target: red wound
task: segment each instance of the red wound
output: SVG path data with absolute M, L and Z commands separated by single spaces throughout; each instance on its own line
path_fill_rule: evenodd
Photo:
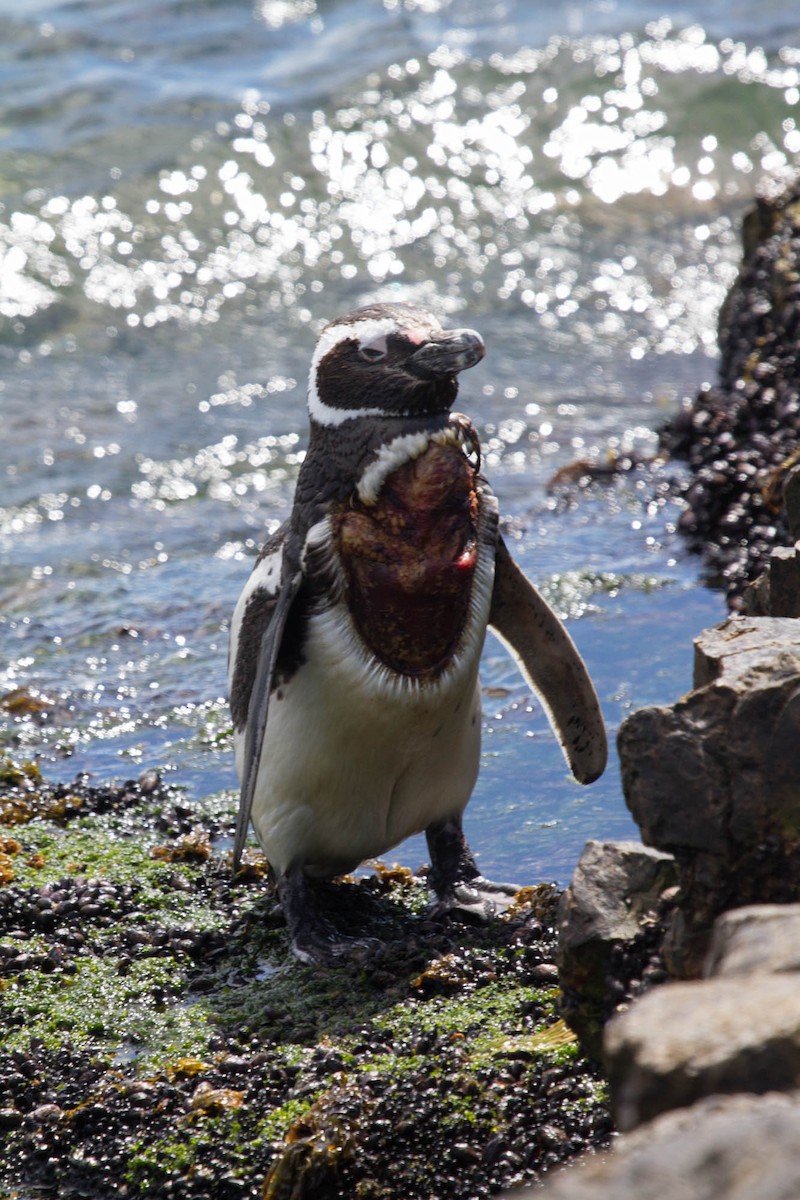
M 334 513 L 334 529 L 348 584 L 348 601 L 359 634 L 375 656 L 391 669 L 412 677 L 435 677 L 447 664 L 459 645 L 466 623 L 477 556 L 476 527 L 478 499 L 475 490 L 474 472 L 458 447 L 431 443 L 423 454 L 403 464 L 387 478 L 375 504 L 365 505 L 356 498 Z

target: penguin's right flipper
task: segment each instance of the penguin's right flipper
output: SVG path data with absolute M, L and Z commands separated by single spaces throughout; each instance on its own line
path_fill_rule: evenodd
M 276 665 L 288 617 L 303 578 L 301 570 L 297 569 L 282 581 L 272 613 L 261 637 L 256 673 L 248 704 L 245 737 L 244 765 L 242 770 L 240 800 L 233 849 L 233 869 L 238 870 L 247 835 L 262 752 Z M 284 552 L 284 569 L 288 566 Z
M 590 783 L 602 774 L 607 762 L 607 738 L 597 695 L 584 663 L 563 624 L 512 558 L 502 538 L 497 539 L 495 577 L 489 624 L 511 652 L 523 674 L 540 698 L 574 777 L 581 783 Z

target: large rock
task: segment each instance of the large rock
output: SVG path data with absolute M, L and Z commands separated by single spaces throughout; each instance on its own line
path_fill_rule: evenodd
M 568 888 L 562 895 L 559 910 L 559 973 L 565 1018 L 580 1038 L 587 1053 L 599 1059 L 604 1024 L 621 1001 L 640 983 L 642 975 L 652 972 L 650 960 L 660 939 L 659 928 L 664 894 L 676 881 L 674 859 L 637 842 L 611 842 L 589 841 L 584 848 Z
M 671 984 L 651 992 L 609 1023 L 605 1033 L 605 1052 L 613 1112 L 620 1130 L 627 1131 L 666 1111 L 690 1105 L 709 1095 L 742 1091 L 759 1093 L 800 1087 L 800 987 L 795 976 L 763 973 L 749 977 L 745 985 L 738 976 Z
M 735 617 L 697 639 L 695 689 L 673 706 L 638 710 L 622 724 L 618 741 L 625 798 L 647 844 L 674 855 L 679 868 L 680 892 L 678 911 L 665 948 L 672 972 L 683 978 L 700 974 L 714 920 L 725 910 L 752 903 L 786 903 L 800 900 L 800 680 L 800 623 L 791 619 Z
M 542 1190 L 514 1193 L 514 1200 L 699 1200 L 795 1200 L 800 1194 L 800 1159 L 797 1154 L 800 1101 L 800 995 L 794 973 L 800 970 L 800 905 L 753 905 L 723 914 L 716 922 L 705 970 L 707 981 L 673 984 L 639 1000 L 609 1024 L 606 1036 L 607 1063 L 615 1115 L 623 1134 L 608 1154 L 593 1156 L 549 1179 Z
M 800 443 L 800 356 L 797 352 L 800 315 L 800 187 L 797 182 L 784 191 L 764 189 L 743 223 L 743 252 L 740 272 L 722 308 L 719 326 L 719 379 L 714 387 L 706 386 L 661 432 L 662 445 L 673 454 L 688 459 L 689 469 L 679 527 L 691 547 L 704 555 L 708 578 L 725 589 L 731 608 L 738 608 L 745 585 L 759 574 L 773 548 L 784 547 L 798 537 L 782 507 L 784 478 L 797 460 Z
M 783 659 L 783 669 L 791 673 L 797 670 L 797 664 L 800 659 L 800 621 L 790 618 L 741 616 L 728 619 L 718 626 L 702 631 L 694 641 L 694 689 L 700 689 L 715 681 L 731 682 L 736 687 L 737 682 L 749 677 L 751 672 L 770 673 L 777 660 Z
M 542 1186 L 506 1194 L 506 1200 L 796 1200 L 800 1195 L 800 1157 L 797 1152 L 800 1123 L 800 1092 L 782 1095 L 714 1097 L 687 1109 L 665 1115 L 633 1133 L 622 1136 L 610 1153 L 583 1160 L 580 1164 L 561 1169 Z
M 724 914 L 715 923 L 708 955 L 704 967 L 704 976 L 749 976 L 756 972 L 800 972 L 800 904 L 789 905 L 757 905 L 744 907 Z

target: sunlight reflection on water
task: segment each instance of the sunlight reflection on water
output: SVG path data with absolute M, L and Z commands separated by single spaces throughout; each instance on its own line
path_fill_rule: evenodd
M 248 6 L 161 6 L 143 23 L 133 6 L 36 6 L 28 15 L 0 0 L 8 49 L 9 142 L 0 141 L 8 187 L 0 209 L 0 403 L 5 435 L 0 446 L 0 552 L 3 562 L 0 692 L 28 684 L 49 699 L 38 721 L 7 717 L 3 739 L 106 775 L 164 761 L 194 790 L 233 786 L 224 684 L 227 618 L 257 543 L 286 516 L 305 443 L 304 380 L 316 328 L 326 319 L 374 296 L 428 303 L 447 321 L 464 312 L 487 339 L 488 358 L 463 386 L 463 405 L 479 426 L 487 465 L 524 565 L 578 630 L 614 728 L 630 705 L 675 698 L 689 683 L 689 666 L 675 653 L 722 604 L 697 586 L 695 565 L 681 556 L 667 499 L 636 479 L 565 510 L 546 494 L 546 481 L 566 462 L 655 449 L 654 427 L 714 370 L 717 310 L 736 273 L 741 212 L 760 177 L 789 178 L 799 152 L 800 57 L 783 22 L 772 41 L 707 33 L 699 19 L 681 27 L 666 17 L 620 29 L 631 9 L 581 4 L 534 19 L 531 6 L 391 0 L 375 5 L 259 0 L 253 20 Z M 621 826 L 619 784 L 614 775 L 579 801 L 565 783 L 561 760 L 541 758 L 548 736 L 508 663 L 488 649 L 486 686 L 511 689 L 501 720 L 487 721 L 486 775 L 477 798 L 482 841 L 501 862 L 532 779 L 542 781 L 531 816 L 547 847 L 529 868 L 566 863 L 579 834 Z M 99 73 L 108 90 L 86 86 Z
M 645 37 L 554 38 L 543 48 L 476 56 L 446 45 L 369 75 L 361 92 L 332 108 L 302 115 L 280 110 L 254 88 L 246 92 L 239 112 L 198 141 L 202 159 L 160 170 L 155 194 L 54 195 L 26 211 L 11 211 L 0 230 L 4 280 L 2 313 L 9 318 L 25 319 L 76 290 L 132 328 L 176 320 L 191 324 L 216 322 L 222 308 L 256 285 L 270 288 L 270 305 L 301 304 L 297 318 L 310 320 L 309 300 L 330 284 L 366 274 L 377 285 L 420 282 L 430 263 L 464 291 L 517 300 L 551 321 L 583 319 L 600 303 L 623 315 L 632 304 L 671 327 L 671 344 L 694 342 L 729 278 L 716 276 L 706 303 L 697 304 L 698 270 L 672 280 L 667 314 L 630 263 L 610 283 L 611 262 L 592 279 L 580 278 L 564 243 L 581 239 L 585 223 L 598 220 L 591 201 L 607 205 L 635 196 L 666 197 L 673 212 L 740 194 L 752 172 L 787 173 L 800 140 L 795 120 L 800 74 L 791 54 L 772 59 L 729 39 L 710 45 L 699 25 L 676 31 L 666 19 L 649 24 Z M 771 132 L 754 130 L 750 142 L 731 149 L 728 129 L 702 130 L 687 109 L 703 101 L 703 76 L 713 77 L 713 89 L 749 88 L 775 108 Z M 558 212 L 568 234 L 555 254 L 530 234 L 542 214 Z M 718 266 L 712 251 L 730 232 L 722 224 L 703 256 L 707 265 Z M 684 108 L 676 105 L 675 88 L 688 83 L 694 93 Z M 618 332 L 606 318 L 596 331 L 603 338 Z

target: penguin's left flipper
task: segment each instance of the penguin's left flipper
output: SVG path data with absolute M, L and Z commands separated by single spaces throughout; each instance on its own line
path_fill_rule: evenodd
M 495 577 L 489 625 L 511 652 L 523 675 L 540 698 L 574 777 L 582 784 L 591 783 L 603 773 L 607 760 L 607 737 L 597 695 L 586 668 L 572 640 L 560 620 L 513 560 L 502 538 L 498 538 L 495 562 Z
M 298 570 L 282 581 L 275 605 L 261 638 L 256 674 L 248 704 L 245 743 L 244 765 L 233 851 L 233 870 L 238 871 L 247 835 L 266 728 L 270 699 L 278 656 L 289 613 L 302 581 L 302 572 Z

